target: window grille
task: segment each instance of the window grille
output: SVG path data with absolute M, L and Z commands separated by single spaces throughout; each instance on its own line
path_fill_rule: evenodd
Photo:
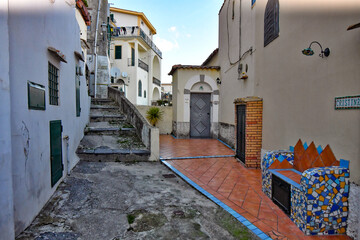
M 49 104 L 52 105 L 59 105 L 59 89 L 58 74 L 59 70 L 52 64 L 49 61 L 48 66 L 48 80 L 49 90 Z

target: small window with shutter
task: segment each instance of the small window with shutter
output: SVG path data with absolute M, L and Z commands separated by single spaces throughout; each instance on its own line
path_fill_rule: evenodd
M 275 39 L 279 36 L 279 1 L 277 0 L 268 0 L 268 2 L 266 6 L 264 18 L 264 47 L 265 47 Z
M 121 59 L 122 57 L 122 46 L 115 46 L 115 59 Z

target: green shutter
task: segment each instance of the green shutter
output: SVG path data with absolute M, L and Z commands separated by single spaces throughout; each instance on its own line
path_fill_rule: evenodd
M 50 152 L 51 174 L 51 186 L 53 187 L 59 180 L 62 176 L 63 169 L 62 156 L 62 129 L 61 120 L 58 120 L 54 121 L 50 121 Z
M 133 47 L 131 50 L 131 66 L 135 66 L 135 50 Z
M 115 59 L 121 59 L 122 57 L 122 46 L 115 46 Z
M 79 75 L 76 75 L 75 81 L 76 87 L 76 116 L 79 117 L 80 115 L 81 110 L 80 99 L 80 79 Z

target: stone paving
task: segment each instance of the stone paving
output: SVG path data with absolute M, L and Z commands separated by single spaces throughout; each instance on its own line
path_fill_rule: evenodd
M 16 240 L 108 240 L 135 239 L 259 239 L 228 213 L 192 188 L 180 178 L 175 175 L 166 167 L 158 162 L 152 163 L 147 162 L 135 163 L 105 162 L 80 162 L 60 186 L 44 208 L 29 227 Z
M 233 157 L 201 158 L 195 158 L 191 159 L 188 157 L 206 156 L 211 156 L 234 155 L 234 152 L 217 140 L 185 139 L 176 139 L 168 135 L 164 135 L 160 137 L 160 157 L 167 159 L 173 158 L 176 160 L 164 160 L 165 163 L 177 170 L 203 189 L 249 221 L 259 229 L 273 239 L 352 239 L 344 235 L 328 236 L 306 236 L 290 219 L 287 215 L 262 192 L 261 177 L 261 173 L 260 169 L 247 169 Z M 187 157 L 186 159 L 177 159 L 180 157 Z

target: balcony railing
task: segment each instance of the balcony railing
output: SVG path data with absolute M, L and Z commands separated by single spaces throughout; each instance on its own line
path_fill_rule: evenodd
M 113 29 L 112 36 L 115 37 L 141 37 L 152 50 L 162 58 L 162 53 L 153 42 L 140 27 L 140 32 L 138 26 L 130 26 L 128 27 L 118 27 Z
M 139 59 L 138 60 L 138 67 L 139 67 L 148 72 L 149 71 L 149 67 L 146 63 Z
M 160 88 L 161 84 L 161 81 L 158 79 L 154 77 L 153 78 L 153 84 L 158 85 Z

